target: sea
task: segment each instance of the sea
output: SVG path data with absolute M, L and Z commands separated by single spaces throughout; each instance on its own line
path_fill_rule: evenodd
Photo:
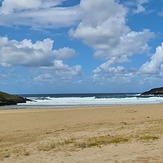
M 159 104 L 163 103 L 163 96 L 141 96 L 140 93 L 87 93 L 83 94 L 24 94 L 19 96 L 21 96 L 29 99 L 32 101 L 28 101 L 25 103 L 23 103 L 12 106 L 4 106 L 0 108 L 6 109 L 9 108 L 17 109 L 22 108 L 49 108 L 77 107 L 88 106 L 102 106 L 121 105 L 125 105 L 144 104 Z
M 29 94 L 19 95 L 32 100 L 25 103 L 18 104 L 15 106 L 6 106 L 6 108 L 10 107 L 15 108 L 54 108 L 71 107 L 90 106 L 102 106 L 119 105 L 123 105 L 142 104 L 159 104 L 163 103 L 163 96 L 141 96 L 140 93 L 87 93 L 83 94 Z

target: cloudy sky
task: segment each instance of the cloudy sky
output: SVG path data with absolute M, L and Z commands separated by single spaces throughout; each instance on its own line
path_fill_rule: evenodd
M 151 88 L 163 86 L 163 0 L 67 0 L 0 0 L 0 90 L 15 94 L 32 93 L 96 93 L 137 92 L 141 92 Z

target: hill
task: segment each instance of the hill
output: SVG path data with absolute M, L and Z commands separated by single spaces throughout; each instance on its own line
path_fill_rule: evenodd
M 26 103 L 27 99 L 19 96 L 13 95 L 3 92 L 0 91 L 0 106 L 7 105 L 16 105 L 18 103 Z
M 142 95 L 163 95 L 163 87 L 159 87 L 161 88 L 154 88 L 141 94 Z

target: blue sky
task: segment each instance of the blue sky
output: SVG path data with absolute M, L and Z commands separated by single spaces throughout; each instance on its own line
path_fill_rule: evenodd
M 67 0 L 0 0 L 0 90 L 3 91 L 16 94 L 30 93 L 104 93 L 131 92 L 142 92 L 151 88 L 163 86 L 163 6 L 163 0 Z

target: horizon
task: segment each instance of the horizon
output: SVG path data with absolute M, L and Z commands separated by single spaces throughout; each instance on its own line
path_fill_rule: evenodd
M 104 95 L 107 94 L 105 95 L 109 94 L 107 95 L 112 94 L 139 94 L 142 92 L 127 92 L 125 93 L 126 92 L 122 93 L 115 92 L 117 93 L 46 93 L 32 94 L 16 94 L 19 95 L 97 95 L 95 94 L 99 95 L 97 94 L 101 95 L 99 94 Z
M 24 0 L 23 3 L 18 0 L 11 1 L 9 0 L 0 0 L 0 77 L 1 81 L 0 86 L 0 91 L 6 92 L 12 94 L 54 94 L 54 92 L 58 94 L 85 94 L 82 92 L 117 93 L 123 93 L 128 92 L 132 93 L 139 92 L 143 92 L 154 88 L 161 87 L 163 82 L 163 32 L 163 0 L 99 0 L 50 0 L 46 1 L 40 0 L 34 1 Z

